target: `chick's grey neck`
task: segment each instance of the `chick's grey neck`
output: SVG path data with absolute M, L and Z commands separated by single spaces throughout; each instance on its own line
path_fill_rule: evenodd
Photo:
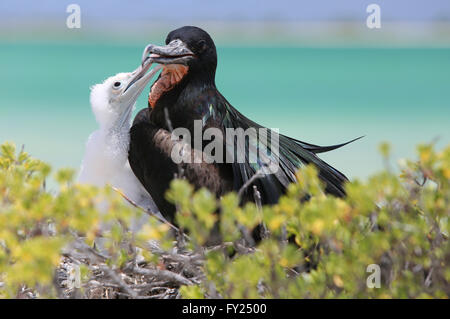
M 131 127 L 131 120 L 132 110 L 134 109 L 134 105 L 130 109 L 126 111 L 125 110 L 126 114 L 122 114 L 115 119 L 108 127 L 104 129 L 106 143 L 112 148 L 123 151 L 128 152 L 130 135 L 129 136 L 129 131 Z

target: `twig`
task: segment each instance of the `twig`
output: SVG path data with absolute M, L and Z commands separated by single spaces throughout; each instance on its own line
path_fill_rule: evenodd
M 281 242 L 283 246 L 287 245 L 288 243 L 287 232 L 286 225 L 283 225 L 281 229 Z
M 261 218 L 262 223 L 261 221 L 260 233 L 261 239 L 267 238 L 269 234 L 269 232 L 267 228 L 265 223 L 263 222 L 262 209 L 262 204 L 261 195 L 256 185 L 253 185 L 254 194 L 254 198 L 256 206 Z
M 171 289 L 167 287 L 162 286 L 164 285 L 164 282 L 159 281 L 159 282 L 152 283 L 148 284 L 137 284 L 132 286 L 133 289 L 138 289 L 140 294 L 150 292 L 152 292 L 165 289 Z
M 236 241 L 233 246 L 239 254 L 245 255 L 246 254 L 254 253 L 257 250 L 253 247 L 248 247 L 238 242 L 240 241 Z
M 237 226 L 243 237 L 243 238 L 248 246 L 253 247 L 255 246 L 255 242 L 248 230 L 247 228 L 240 224 L 237 225 Z
M 147 242 L 146 248 L 152 252 L 152 253 L 163 257 L 164 259 L 169 260 L 174 262 L 185 263 L 191 263 L 194 265 L 201 265 L 203 260 L 203 255 L 199 253 L 191 255 L 186 255 L 177 253 L 173 253 L 168 251 L 162 250 L 159 246 L 155 241 L 149 241 L 151 242 Z
M 155 269 L 151 269 L 141 268 L 133 266 L 128 269 L 125 270 L 127 271 L 136 274 L 152 277 L 158 277 L 158 279 L 163 280 L 174 282 L 181 285 L 192 285 L 195 283 L 190 280 L 176 273 L 171 272 L 171 271 Z
M 243 195 L 243 194 L 250 185 L 256 180 L 264 176 L 265 175 L 262 170 L 263 169 L 259 169 L 252 177 L 245 182 L 239 190 L 238 193 L 238 197 L 241 199 Z
M 151 211 L 140 206 L 131 199 L 120 190 L 113 186 L 110 187 L 117 192 L 133 206 L 141 210 L 154 217 L 159 221 L 166 224 L 173 229 L 178 233 L 182 233 L 186 238 L 190 240 L 190 237 L 184 233 L 180 231 L 180 229 L 168 221 L 157 214 Z
M 254 198 L 257 209 L 261 212 L 262 208 L 262 204 L 261 195 L 256 185 L 253 185 L 254 194 Z
M 181 249 L 183 249 L 185 245 L 184 238 L 190 238 L 186 235 L 185 235 L 182 229 L 177 229 L 177 246 Z M 168 108 L 165 107 L 164 110 L 165 120 L 170 133 L 172 134 L 173 132 L 173 126 L 170 117 L 169 113 Z M 175 174 L 174 178 L 177 178 L 182 179 L 184 175 L 184 171 L 181 165 L 177 163 L 178 174 Z M 179 211 L 179 206 L 180 205 L 176 204 L 176 208 L 177 214 Z
M 127 293 L 127 294 L 133 298 L 137 298 L 138 294 L 125 283 L 112 269 L 107 266 L 103 264 L 99 265 L 100 269 L 117 284 L 120 288 L 122 290 Z
M 432 266 L 424 282 L 425 287 L 427 287 L 427 288 L 431 285 L 432 281 L 432 276 L 434 269 Z
M 70 231 L 72 235 L 76 240 L 63 249 L 62 254 L 68 257 L 73 260 L 84 259 L 93 259 L 95 261 L 99 262 L 103 262 L 111 257 L 106 255 L 105 255 L 97 251 L 83 242 L 83 241 L 74 231 Z M 79 250 L 87 254 L 78 253 L 73 249 Z M 88 254 L 92 257 L 89 258 Z

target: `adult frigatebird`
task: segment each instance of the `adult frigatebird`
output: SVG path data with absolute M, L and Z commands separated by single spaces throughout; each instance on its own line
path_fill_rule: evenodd
M 171 139 L 170 128 L 186 128 L 194 135 L 194 121 L 201 120 L 203 133 L 209 128 L 216 128 L 225 134 L 227 129 L 264 128 L 243 115 L 227 101 L 217 89 L 215 83 L 217 56 L 215 44 L 207 32 L 197 27 L 186 26 L 168 33 L 165 46 L 148 45 L 143 60 L 149 59 L 164 66 L 163 71 L 151 88 L 148 101 L 150 108 L 142 110 L 136 117 L 130 132 L 129 162 L 134 173 L 152 196 L 163 215 L 171 221 L 174 220 L 175 209 L 164 197 L 170 182 L 178 171 L 178 167 L 171 158 L 171 153 L 175 145 L 180 142 Z M 320 178 L 325 184 L 327 193 L 342 197 L 345 193 L 343 185 L 347 180 L 344 175 L 317 157 L 317 153 L 333 150 L 350 142 L 337 145 L 323 147 L 303 142 L 280 134 L 275 146 L 270 142 L 248 142 L 244 149 L 234 147 L 235 140 L 222 140 L 224 153 L 234 153 L 245 152 L 243 162 L 236 161 L 223 163 L 204 161 L 200 163 L 183 163 L 184 175 L 197 188 L 206 187 L 219 196 L 230 190 L 238 190 L 250 180 L 260 191 L 263 204 L 275 203 L 284 192 L 289 183 L 296 181 L 295 173 L 301 166 L 311 163 L 318 168 Z M 250 161 L 252 153 L 265 147 L 270 161 L 277 164 L 279 169 L 273 173 L 268 173 L 263 170 L 268 165 L 261 161 Z M 196 147 L 194 143 L 190 145 L 194 153 L 201 156 L 203 149 Z M 255 173 L 264 172 L 260 178 L 252 179 Z M 243 199 L 253 197 L 249 190 Z

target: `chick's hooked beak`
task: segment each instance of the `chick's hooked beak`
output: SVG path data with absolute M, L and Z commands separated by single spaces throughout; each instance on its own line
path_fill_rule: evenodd
M 146 73 L 149 69 L 152 64 L 151 61 L 147 61 L 139 66 L 136 70 L 132 72 L 128 83 L 126 87 L 119 98 L 125 106 L 121 114 L 119 126 L 122 127 L 128 120 L 132 113 L 135 103 L 142 92 L 147 85 L 156 73 L 163 67 L 158 65 Z
M 162 67 L 158 65 L 156 66 L 146 74 L 152 64 L 152 60 L 146 60 L 134 71 L 131 73 L 131 77 L 127 86 L 122 94 L 126 96 L 135 95 L 139 96 L 142 91 L 149 82 L 153 77 Z

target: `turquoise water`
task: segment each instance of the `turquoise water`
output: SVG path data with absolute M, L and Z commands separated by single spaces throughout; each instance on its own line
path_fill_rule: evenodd
M 217 72 L 217 86 L 227 99 L 242 112 L 254 120 L 272 128 L 279 128 L 281 132 L 305 141 L 318 144 L 339 143 L 365 134 L 365 138 L 344 148 L 324 155 L 325 159 L 350 177 L 365 177 L 382 167 L 382 162 L 377 153 L 377 143 L 387 140 L 392 143 L 395 159 L 413 156 L 415 144 L 438 138 L 438 147 L 450 143 L 450 49 L 423 49 L 307 48 L 222 47 L 218 46 L 219 66 Z M 31 154 L 51 163 L 53 167 L 78 167 L 82 158 L 86 138 L 97 127 L 89 106 L 89 87 L 118 72 L 131 71 L 138 65 L 144 43 L 133 45 L 114 45 L 83 43 L 33 43 L 25 42 L 5 43 L 0 41 L 0 68 L 3 82 L 0 86 L 0 142 L 10 140 L 25 147 Z M 146 106 L 147 89 L 138 102 L 138 109 Z

